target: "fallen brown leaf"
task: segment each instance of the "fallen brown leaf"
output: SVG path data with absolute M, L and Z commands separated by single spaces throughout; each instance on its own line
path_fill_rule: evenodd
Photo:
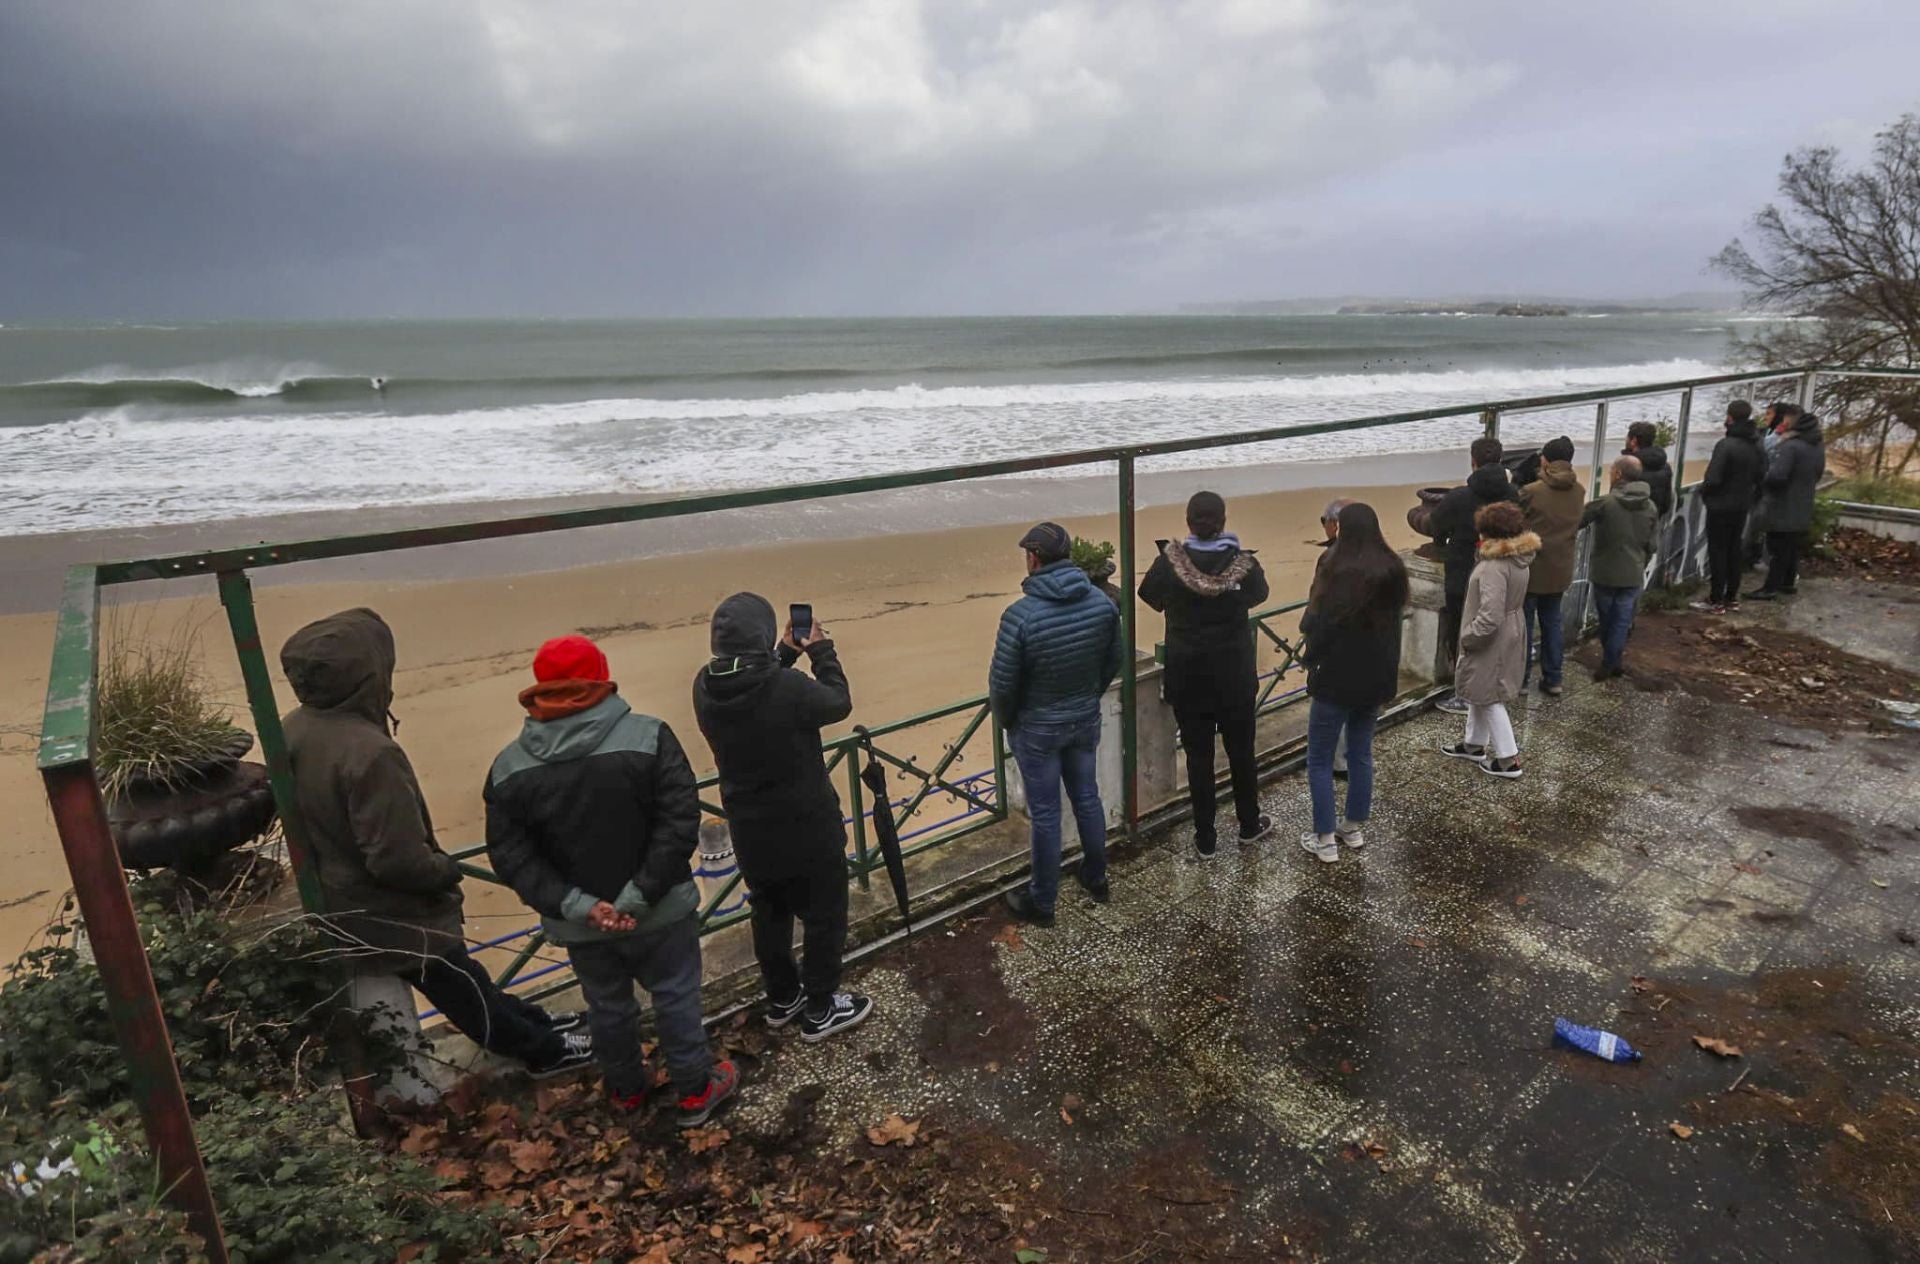
M 1857 1141 L 1864 1143 L 1866 1139 L 1861 1131 L 1854 1125 L 1850 1123 L 1841 1125 L 1840 1131 Z
M 1637 993 L 1644 993 L 1651 990 L 1654 985 L 1646 976 L 1634 975 L 1630 981 L 1632 990 Z
M 507 1160 L 495 1158 L 483 1161 L 479 1169 L 483 1183 L 490 1189 L 503 1189 L 515 1183 L 519 1175 L 515 1167 Z
M 730 1139 L 730 1133 L 725 1128 L 709 1127 L 686 1132 L 688 1150 L 693 1153 L 704 1153 L 724 1146 Z
M 724 1257 L 727 1264 L 760 1264 L 765 1258 L 765 1247 L 757 1243 L 747 1243 L 729 1249 Z
M 1674 1121 L 1669 1126 L 1671 1133 L 1682 1140 L 1689 1139 L 1694 1135 L 1695 1130 L 1691 1127 Z
M 1692 1038 L 1696 1046 L 1724 1058 L 1736 1058 L 1742 1056 L 1741 1048 L 1720 1039 L 1696 1034 Z
M 515 1166 L 520 1172 L 530 1174 L 543 1171 L 550 1167 L 556 1153 L 554 1142 L 542 1140 L 526 1140 L 512 1143 L 508 1146 L 508 1154 Z
M 1735 862 L 1732 866 L 1737 871 L 1751 875 L 1757 875 L 1761 873 L 1760 867 L 1741 862 Z
M 875 1146 L 886 1146 L 896 1144 L 910 1147 L 916 1142 L 920 1124 L 916 1121 L 908 1121 L 897 1113 L 888 1115 L 880 1124 L 866 1129 L 867 1140 Z
M 797 1218 L 787 1226 L 786 1236 L 790 1245 L 798 1245 L 809 1239 L 823 1236 L 827 1231 L 827 1226 L 822 1222 Z
M 992 941 L 1003 945 L 1012 951 L 1018 951 L 1024 948 L 1024 941 L 1017 924 L 1009 924 L 992 937 Z

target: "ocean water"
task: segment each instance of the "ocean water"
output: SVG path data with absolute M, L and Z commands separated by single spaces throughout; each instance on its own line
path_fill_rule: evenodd
M 1590 318 L 1314 316 L 707 321 L 401 322 L 0 326 L 0 533 L 11 535 L 327 509 L 595 494 L 647 494 L 744 488 L 1695 376 L 1723 371 L 1741 318 L 1679 314 Z M 1449 449 L 1475 433 L 1466 419 L 1295 440 L 1160 461 L 1201 466 Z M 1592 413 L 1516 415 L 1504 432 L 1518 440 L 1591 433 Z M 1613 426 L 1676 411 L 1672 397 L 1615 409 Z

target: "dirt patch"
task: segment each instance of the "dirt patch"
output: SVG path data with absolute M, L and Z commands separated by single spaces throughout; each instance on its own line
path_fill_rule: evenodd
M 1774 970 L 1741 985 L 1723 986 L 1668 979 L 1636 980 L 1634 1003 L 1623 1012 L 1619 1031 L 1655 1065 L 1669 1066 L 1697 1081 L 1704 1066 L 1725 1077 L 1726 1085 L 1701 1096 L 1695 1087 L 1678 1109 L 1687 1124 L 1701 1131 L 1742 1126 L 1757 1142 L 1769 1133 L 1794 1142 L 1794 1150 L 1821 1148 L 1822 1162 L 1805 1168 L 1800 1177 L 1808 1193 L 1847 1206 L 1865 1229 L 1897 1238 L 1910 1250 L 1920 1249 L 1920 1106 L 1896 1088 L 1920 1051 L 1920 1045 L 1877 1024 L 1859 992 L 1857 972 L 1848 965 Z M 1740 1056 L 1714 1060 L 1694 1044 L 1701 1035 L 1740 1049 Z
M 1652 693 L 1673 690 L 1709 700 L 1754 708 L 1772 719 L 1829 733 L 1874 728 L 1901 735 L 1907 732 L 1891 725 L 1878 699 L 1920 701 L 1920 676 L 1840 650 L 1805 634 L 1776 630 L 1749 630 L 1721 619 L 1686 612 L 1642 617 L 1636 623 L 1626 656 L 1627 682 Z M 1582 661 L 1597 666 L 1599 646 L 1590 642 L 1578 652 Z
M 1803 572 L 1813 575 L 1827 575 L 1920 586 L 1920 545 L 1891 539 L 1853 528 L 1837 527 L 1831 533 L 1821 549 L 1803 560 Z
M 934 1068 L 948 1070 L 1010 1060 L 1014 1052 L 1031 1047 L 1035 1027 L 1025 1005 L 1010 994 L 1000 971 L 1000 955 L 1005 952 L 1029 952 L 1011 921 L 996 915 L 955 923 L 946 931 L 926 934 L 909 941 L 903 951 L 906 979 L 914 991 L 928 1003 L 915 1050 Z
M 1861 845 L 1850 823 L 1841 818 L 1816 810 L 1786 806 L 1768 807 L 1742 805 L 1732 809 L 1732 815 L 1742 826 L 1776 837 L 1794 837 L 1816 842 L 1829 852 L 1851 863 L 1857 863 Z

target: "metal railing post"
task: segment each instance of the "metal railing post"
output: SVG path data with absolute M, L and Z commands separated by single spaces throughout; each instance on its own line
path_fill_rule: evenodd
M 98 665 L 99 590 L 97 570 L 85 565 L 70 571 L 57 622 L 38 762 L 90 948 L 106 993 L 107 1006 L 165 1197 L 183 1211 L 214 1264 L 226 1264 L 228 1253 L 170 1038 L 93 763 Z
M 1121 724 L 1123 779 L 1123 816 L 1129 836 L 1136 832 L 1139 816 L 1137 684 L 1136 675 L 1137 637 L 1136 615 L 1135 504 L 1135 463 L 1132 454 L 1121 453 L 1118 465 L 1119 552 L 1121 557 L 1121 594 L 1120 603 L 1122 646 L 1121 685 Z
M 276 700 L 256 618 L 249 578 L 244 570 L 222 571 L 218 577 L 219 595 L 227 616 L 254 724 L 303 908 L 312 913 L 325 912 L 317 867 L 307 846 L 303 823 L 299 819 L 290 766 Z
M 850 753 L 845 763 L 848 770 L 851 820 L 856 856 L 856 879 L 862 892 L 870 889 L 872 863 L 867 842 L 866 822 L 865 783 L 861 780 L 858 756 Z M 873 806 L 873 810 L 891 812 L 888 796 L 883 794 Z
M 1677 577 L 1670 572 L 1668 553 L 1663 547 L 1661 552 L 1658 578 L 1662 584 L 1685 580 L 1687 563 L 1691 555 L 1691 519 L 1687 505 L 1686 458 L 1694 396 L 1694 388 L 1682 390 L 1675 430 L 1674 452 L 1672 460 L 1673 474 L 1673 507 L 1680 526 L 1679 569 Z
M 1811 411 L 1815 401 L 1818 371 L 1810 370 L 1801 375 L 1798 394 L 1798 404 L 1803 410 Z
M 1603 493 L 1601 482 L 1607 463 L 1605 453 L 1607 438 L 1609 405 L 1605 400 L 1596 405 L 1596 419 L 1591 468 L 1590 500 L 1598 500 Z
M 1498 409 L 1489 408 L 1484 410 L 1481 417 L 1484 437 L 1498 439 L 1500 432 L 1500 413 Z

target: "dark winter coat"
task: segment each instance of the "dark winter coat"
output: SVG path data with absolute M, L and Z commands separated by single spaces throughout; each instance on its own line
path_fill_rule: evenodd
M 730 644 L 724 620 L 737 623 L 743 655 L 736 669 L 731 658 L 710 663 L 696 678 L 693 689 L 694 714 L 716 760 L 720 794 L 740 866 L 749 881 L 771 881 L 844 864 L 845 835 L 843 807 L 823 761 L 821 728 L 845 720 L 853 711 L 848 682 L 831 640 L 808 647 L 812 677 L 794 667 L 799 656 L 784 644 L 770 654 L 776 630 L 773 608 L 751 594 L 729 599 L 716 614 L 715 648 Z
M 484 788 L 487 851 L 495 873 L 541 915 L 550 940 L 573 944 L 610 936 L 588 925 L 587 912 L 599 901 L 611 902 L 650 929 L 660 911 L 677 906 L 683 913 L 692 875 L 689 860 L 697 845 L 700 811 L 691 765 L 671 728 L 657 718 L 636 713 L 616 694 L 584 710 L 557 719 L 524 721 L 520 737 L 496 757 Z
M 1564 593 L 1571 585 L 1575 570 L 1577 537 L 1587 496 L 1569 461 L 1552 461 L 1542 465 L 1540 479 L 1522 488 L 1520 497 L 1528 526 L 1540 539 L 1541 545 L 1529 571 L 1529 593 L 1543 595 Z
M 1004 729 L 1013 730 L 1025 724 L 1064 728 L 1094 720 L 1099 716 L 1100 699 L 1121 668 L 1122 649 L 1118 610 L 1073 562 L 1063 559 L 1033 572 L 1021 583 L 1025 595 L 1003 612 L 989 675 L 990 700 L 995 719 Z
M 282 647 L 280 663 L 301 705 L 283 719 L 298 814 L 317 870 L 330 923 L 373 950 L 352 957 L 353 968 L 363 974 L 397 973 L 418 965 L 423 954 L 441 955 L 462 946 L 463 908 L 458 864 L 437 845 L 428 810 L 409 760 L 387 730 L 396 652 L 391 631 L 374 611 L 354 609 L 322 619 L 296 632 Z
M 1456 597 L 1464 594 L 1476 560 L 1475 552 L 1478 541 L 1474 518 L 1480 507 L 1503 500 L 1518 502 L 1519 495 L 1502 464 L 1492 463 L 1474 470 L 1466 484 L 1448 492 L 1434 508 L 1428 520 L 1428 532 L 1445 550 L 1445 592 Z
M 1767 530 L 1775 532 L 1805 532 L 1811 525 L 1817 487 L 1825 472 L 1824 438 L 1818 419 L 1814 414 L 1802 414 L 1777 447 L 1764 476 L 1764 519 Z
M 1170 707 L 1220 713 L 1251 705 L 1256 691 L 1255 635 L 1248 616 L 1269 597 L 1269 584 L 1253 553 L 1236 549 L 1192 552 L 1182 543 L 1161 542 L 1161 550 L 1140 584 L 1138 594 L 1143 603 L 1165 615 L 1166 633 L 1164 692 Z
M 1309 607 L 1301 618 L 1302 658 L 1308 669 L 1307 692 L 1310 697 L 1346 708 L 1381 707 L 1398 695 L 1404 607 L 1399 604 L 1360 611 L 1331 613 Z
M 1658 515 L 1663 518 L 1672 510 L 1674 487 L 1674 473 L 1664 449 L 1656 446 L 1650 446 L 1622 455 L 1632 455 L 1640 462 L 1642 473 L 1640 481 L 1647 483 L 1652 503 Z
M 1618 485 L 1610 494 L 1588 505 L 1582 514 L 1581 527 L 1593 527 L 1589 559 L 1589 581 L 1596 586 L 1617 588 L 1640 588 L 1645 582 L 1646 568 L 1654 553 L 1658 520 L 1647 484 L 1635 481 Z
M 1527 574 L 1542 543 L 1533 532 L 1523 532 L 1519 537 L 1483 541 L 1465 600 L 1453 688 L 1458 698 L 1476 706 L 1511 702 L 1520 695 L 1526 666 L 1527 638 L 1523 607 L 1529 586 Z
M 1766 459 L 1758 441 L 1755 424 L 1750 419 L 1730 425 L 1725 436 L 1716 443 L 1700 488 L 1704 508 L 1709 514 L 1747 513 L 1759 495 Z

